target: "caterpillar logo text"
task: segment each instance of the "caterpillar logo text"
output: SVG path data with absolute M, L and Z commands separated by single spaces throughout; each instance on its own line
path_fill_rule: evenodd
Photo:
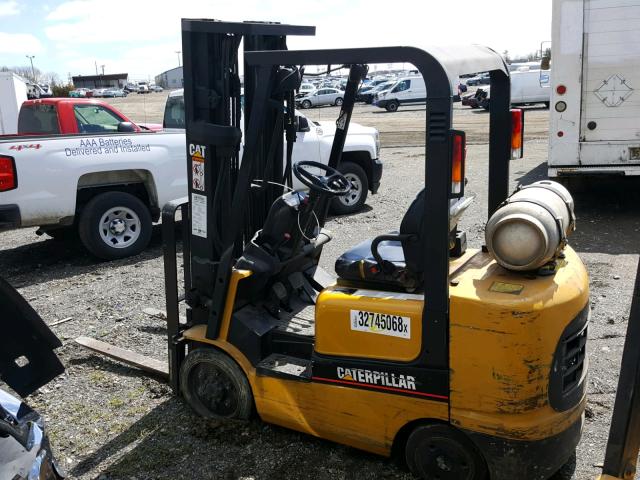
M 410 390 L 416 391 L 415 381 L 415 377 L 408 375 L 397 374 L 386 372 L 381 372 L 361 369 L 337 367 L 337 375 L 339 379 L 356 383 L 366 384 Z

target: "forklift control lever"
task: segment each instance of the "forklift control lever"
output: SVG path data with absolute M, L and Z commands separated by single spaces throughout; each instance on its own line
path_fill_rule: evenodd
M 339 196 L 346 195 L 352 188 L 350 181 L 337 170 L 322 163 L 311 161 L 300 161 L 293 165 L 293 171 L 296 177 L 305 185 L 316 192 L 326 194 L 333 196 Z M 324 171 L 325 175 L 316 174 L 303 167 L 308 167 L 317 168 Z

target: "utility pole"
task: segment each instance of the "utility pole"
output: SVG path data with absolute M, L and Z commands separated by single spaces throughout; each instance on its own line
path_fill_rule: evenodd
M 103 77 L 104 75 L 104 71 L 105 65 L 101 65 L 102 73 Z
M 181 53 L 183 52 L 179 51 L 175 51 L 175 52 L 178 56 L 178 67 L 182 66 L 181 65 Z
M 32 79 L 35 83 L 37 79 L 36 78 L 35 71 L 33 63 L 33 58 L 35 58 L 35 56 L 33 55 L 26 55 L 26 57 L 30 59 L 32 74 Z
M 94 61 L 95 67 L 95 71 L 97 77 L 98 74 L 98 70 L 97 61 Z

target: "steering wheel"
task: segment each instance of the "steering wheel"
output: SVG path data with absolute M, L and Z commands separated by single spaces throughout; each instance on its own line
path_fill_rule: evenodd
M 327 194 L 333 196 L 339 196 L 346 195 L 352 188 L 351 182 L 337 170 L 324 164 L 313 161 L 301 161 L 293 164 L 293 172 L 298 179 L 305 185 L 316 192 Z M 305 167 L 310 167 L 317 168 L 323 171 L 324 175 L 313 173 Z

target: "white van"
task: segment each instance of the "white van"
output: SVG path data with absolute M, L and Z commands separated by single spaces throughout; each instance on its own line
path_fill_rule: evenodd
M 388 89 L 377 94 L 373 101 L 373 104 L 390 112 L 395 112 L 401 104 L 422 104 L 426 103 L 426 88 L 422 76 L 418 75 L 417 76 L 401 77 Z
M 526 67 L 522 67 L 517 70 L 510 72 L 511 82 L 511 105 L 517 105 L 543 103 L 548 107 L 549 105 L 551 93 L 550 71 L 546 71 L 538 69 L 530 69 Z

